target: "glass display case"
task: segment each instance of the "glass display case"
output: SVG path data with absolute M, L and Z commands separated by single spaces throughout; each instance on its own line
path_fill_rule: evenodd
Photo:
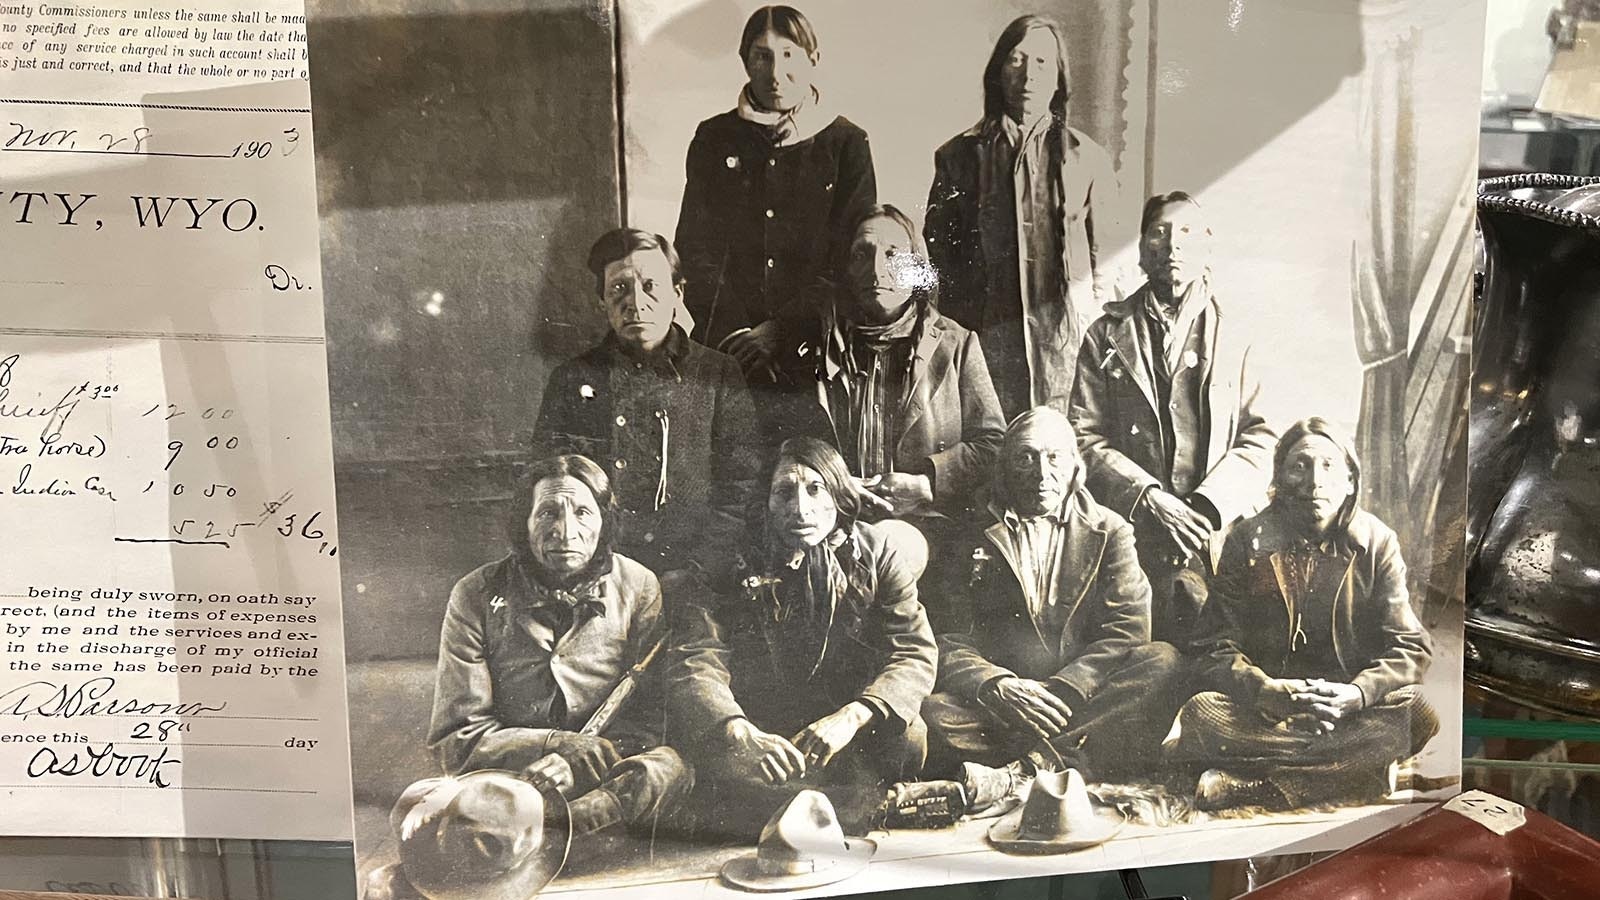
M 54 891 L 107 896 L 248 900 L 354 900 L 358 893 L 354 852 L 349 843 L 152 839 L 0 838 L 0 890 Z M 1530 706 L 1470 682 L 1462 699 L 1462 789 L 1482 789 L 1544 813 L 1592 837 L 1600 838 L 1600 720 Z M 1327 855 L 1296 854 L 1210 863 L 912 889 L 874 895 L 902 900 L 1129 900 L 1184 897 L 1190 900 L 1227 900 Z M 1482 175 L 1530 171 L 1600 174 L 1600 121 L 1536 111 L 1529 97 L 1507 89 L 1487 100 L 1482 127 Z M 1545 23 L 1535 8 L 1550 8 L 1552 0 L 1535 3 L 1492 0 L 1488 53 L 1505 52 L 1506 41 L 1534 42 L 1531 31 Z M 390 460 L 361 471 L 340 472 L 341 498 L 389 494 Z M 451 474 L 458 482 L 450 499 L 433 498 L 435 507 L 455 509 L 480 503 L 490 492 L 480 464 Z M 562 896 L 559 883 L 545 893 Z M 1492 33 L 1497 22 L 1505 26 L 1503 34 Z

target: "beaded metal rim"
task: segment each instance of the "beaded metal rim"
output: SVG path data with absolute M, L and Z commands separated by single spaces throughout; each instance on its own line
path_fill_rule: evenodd
M 1477 207 L 1480 212 L 1497 212 L 1523 216 L 1566 227 L 1579 229 L 1600 237 L 1600 217 L 1576 212 L 1537 201 L 1504 196 L 1499 192 L 1530 188 L 1570 189 L 1600 184 L 1600 177 L 1535 173 L 1503 176 L 1480 181 L 1477 190 Z

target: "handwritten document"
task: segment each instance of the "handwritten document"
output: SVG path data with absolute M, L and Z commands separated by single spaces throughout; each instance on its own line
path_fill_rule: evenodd
M 350 835 L 350 797 L 336 529 L 303 8 L 300 0 L 65 0 L 54 2 L 0 0 L 0 483 L 0 796 L 0 834 L 135 835 L 345 840 Z

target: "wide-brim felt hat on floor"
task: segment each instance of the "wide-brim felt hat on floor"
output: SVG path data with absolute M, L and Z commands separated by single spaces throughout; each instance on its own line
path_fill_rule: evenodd
M 1096 807 L 1091 800 L 1081 774 L 1074 768 L 1063 772 L 1041 771 L 1037 774 L 1025 802 L 990 826 L 989 840 L 997 849 L 1017 853 L 1066 853 L 1099 845 L 1115 837 L 1126 824 L 1126 818 L 1116 809 Z
M 868 839 L 845 838 L 831 802 L 819 791 L 803 790 L 792 799 L 763 828 L 756 852 L 732 859 L 723 866 L 719 876 L 728 886 L 754 892 L 777 892 L 810 889 L 842 881 L 864 870 L 876 849 L 876 843 Z
M 512 772 L 485 770 L 454 777 L 428 779 L 408 787 L 391 815 L 405 879 L 428 900 L 527 900 L 544 888 L 560 871 L 571 844 L 570 815 L 566 801 L 553 787 L 535 786 Z

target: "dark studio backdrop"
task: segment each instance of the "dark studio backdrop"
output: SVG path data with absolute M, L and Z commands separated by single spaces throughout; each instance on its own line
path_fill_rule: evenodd
M 384 834 L 389 807 L 407 783 L 433 770 L 424 744 L 440 622 L 450 587 L 458 577 L 504 552 L 503 519 L 550 367 L 587 346 L 605 329 L 583 261 L 590 242 L 618 222 L 612 27 L 593 5 L 579 0 L 313 0 L 308 6 L 317 148 L 333 427 L 342 528 L 343 580 L 352 729 L 358 835 Z

